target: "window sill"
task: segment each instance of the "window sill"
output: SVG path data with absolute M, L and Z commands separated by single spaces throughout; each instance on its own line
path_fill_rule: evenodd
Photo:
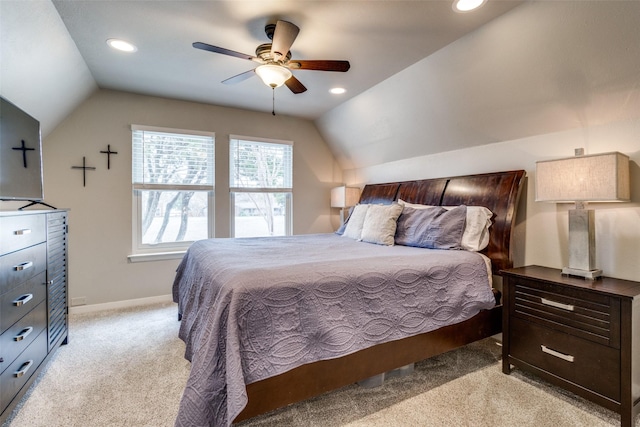
M 128 259 L 130 263 L 144 262 L 155 261 L 160 261 L 176 259 L 181 259 L 187 251 L 182 249 L 182 251 L 168 252 L 145 253 L 139 254 L 134 254 L 128 255 Z

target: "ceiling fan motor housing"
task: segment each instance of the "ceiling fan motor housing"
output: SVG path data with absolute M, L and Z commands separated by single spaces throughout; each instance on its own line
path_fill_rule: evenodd
M 281 62 L 279 63 L 286 64 L 291 58 L 291 52 L 289 51 L 284 58 L 279 61 L 275 60 L 271 52 L 272 43 L 266 43 L 259 45 L 256 49 L 256 56 L 265 62 L 268 63 Z

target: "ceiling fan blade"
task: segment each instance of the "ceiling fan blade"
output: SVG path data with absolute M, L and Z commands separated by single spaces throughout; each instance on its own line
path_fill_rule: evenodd
M 350 69 L 350 65 L 349 61 L 329 60 L 290 60 L 287 66 L 292 69 L 318 70 L 323 71 L 328 71 L 345 72 Z
M 191 45 L 195 48 L 215 53 L 218 53 L 239 58 L 249 60 L 255 61 L 260 59 L 253 56 L 246 54 L 215 46 L 200 42 L 195 42 Z
M 279 60 L 285 57 L 289 51 L 299 32 L 299 28 L 295 25 L 287 21 L 278 20 L 277 22 L 272 41 L 271 53 L 275 60 Z
M 238 74 L 223 81 L 222 82 L 223 84 L 230 85 L 239 83 L 246 80 L 255 75 L 255 70 L 253 69 L 248 71 Z
M 294 75 L 287 80 L 285 81 L 285 85 L 295 94 L 304 93 L 307 89 Z

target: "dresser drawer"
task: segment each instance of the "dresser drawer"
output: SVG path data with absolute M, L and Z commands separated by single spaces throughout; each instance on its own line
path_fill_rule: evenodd
M 0 371 L 6 368 L 6 365 L 11 364 L 14 359 L 28 347 L 40 333 L 46 329 L 47 323 L 47 317 L 46 302 L 42 302 L 17 322 L 0 335 L 0 357 L 3 361 L 0 364 Z
M 619 299 L 600 294 L 593 293 L 580 289 L 555 286 L 541 282 L 519 278 L 514 280 L 513 290 L 510 295 L 512 311 L 511 315 L 540 325 L 588 340 L 615 348 L 620 348 L 620 303 Z
M 47 297 L 46 272 L 43 272 L 38 275 L 0 296 L 0 334 L 25 315 Z
M 46 219 L 44 215 L 20 215 L 14 216 L 0 217 L 0 254 L 4 254 L 25 248 L 46 241 Z
M 40 273 L 46 270 L 47 257 L 46 256 L 46 243 L 42 243 L 22 250 L 5 255 L 0 257 L 0 294 L 4 294 L 14 288 L 26 281 L 31 279 Z
M 47 355 L 47 344 L 46 331 L 39 334 L 28 348 L 6 369 L 0 375 L 0 410 L 4 410 L 37 369 Z
M 510 352 L 511 356 L 573 383 L 580 385 L 601 395 L 619 401 L 621 396 L 620 383 L 620 354 L 618 350 L 570 335 L 529 322 L 514 317 L 511 321 L 510 340 Z

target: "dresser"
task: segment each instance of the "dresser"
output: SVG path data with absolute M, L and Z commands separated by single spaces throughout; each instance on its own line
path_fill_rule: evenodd
M 47 211 L 0 212 L 0 424 L 6 419 L 24 394 L 48 359 L 61 344 L 66 344 L 68 335 L 67 260 L 67 212 L 62 210 Z
M 535 374 L 547 381 L 612 410 L 620 414 L 622 427 L 632 427 L 639 408 L 637 404 L 640 397 L 640 282 L 615 279 L 606 277 L 593 281 L 562 275 L 560 270 L 537 266 L 527 266 L 503 271 L 504 308 L 503 313 L 503 373 L 509 374 L 513 366 Z

